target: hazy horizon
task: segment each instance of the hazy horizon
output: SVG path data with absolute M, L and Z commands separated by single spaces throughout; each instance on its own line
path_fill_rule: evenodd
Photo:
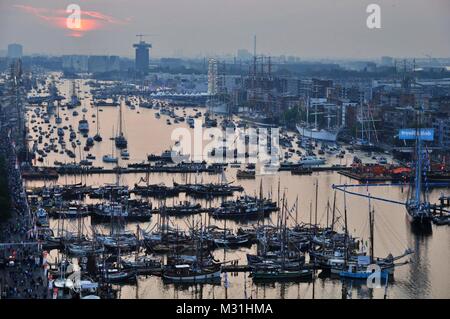
M 333 0 L 159 0 L 146 1 L 130 0 L 90 0 L 67 1 L 47 0 L 33 1 L 2 0 L 0 4 L 0 50 L 5 50 L 10 42 L 23 44 L 25 54 L 43 54 L 56 55 L 73 54 L 134 56 L 132 45 L 138 41 L 136 34 L 151 34 L 145 41 L 152 43 L 151 57 L 235 55 L 239 48 L 253 52 L 253 36 L 257 35 L 257 52 L 262 54 L 296 56 L 305 59 L 374 59 L 383 56 L 428 58 L 450 57 L 450 0 L 425 1 L 421 0 L 342 0 L 338 2 Z M 67 4 L 79 4 L 82 11 L 82 29 L 74 31 L 65 26 Z M 381 29 L 368 29 L 366 25 L 366 6 L 372 2 L 381 6 Z

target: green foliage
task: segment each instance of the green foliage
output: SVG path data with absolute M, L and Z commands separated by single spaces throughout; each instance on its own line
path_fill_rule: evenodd
M 282 113 L 281 118 L 284 124 L 293 124 L 297 123 L 303 118 L 304 118 L 303 112 L 297 107 L 293 107 L 289 109 L 288 109 Z

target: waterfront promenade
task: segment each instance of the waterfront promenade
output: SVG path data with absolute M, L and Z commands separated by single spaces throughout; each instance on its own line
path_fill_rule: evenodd
M 0 224 L 0 298 L 10 299 L 33 298 L 47 298 L 47 285 L 46 272 L 43 266 L 43 251 L 35 238 L 32 214 L 28 206 L 16 150 L 16 145 L 11 136 L 16 128 L 5 121 L 6 115 L 0 109 L 0 155 L 3 160 L 3 170 L 6 175 L 7 182 L 2 191 L 4 195 L 10 197 L 9 212 L 1 211 L 2 216 Z

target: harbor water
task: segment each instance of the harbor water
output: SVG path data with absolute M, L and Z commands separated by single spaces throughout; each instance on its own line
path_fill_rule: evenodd
M 409 248 L 413 250 L 409 263 L 396 269 L 394 279 L 387 285 L 372 289 L 367 287 L 365 282 L 349 281 L 344 282 L 338 278 L 323 277 L 319 274 L 314 281 L 291 283 L 273 283 L 255 284 L 246 272 L 222 274 L 221 285 L 202 284 L 185 286 L 164 283 L 159 276 L 139 276 L 136 284 L 119 286 L 119 298 L 177 298 L 181 299 L 196 298 L 342 298 L 344 284 L 351 298 L 383 298 L 386 292 L 388 298 L 450 298 L 450 226 L 432 226 L 432 233 L 416 233 L 407 220 L 405 206 L 373 200 L 372 204 L 375 211 L 374 250 L 376 256 L 399 255 Z M 114 151 L 119 159 L 118 165 L 124 167 L 129 163 L 139 163 L 147 160 L 147 154 L 160 154 L 171 147 L 175 141 L 171 140 L 171 135 L 175 127 L 189 127 L 185 122 L 170 125 L 166 123 L 167 116 L 163 115 L 159 119 L 154 115 L 159 110 L 122 106 L 123 130 L 128 142 L 129 160 L 122 160 L 110 137 L 117 135 L 119 107 L 100 107 L 98 114 L 95 106 L 91 105 L 92 99 L 85 81 L 77 80 L 81 105 L 77 107 L 78 116 L 73 116 L 70 109 L 59 110 L 62 124 L 55 124 L 55 117 L 50 117 L 50 124 L 60 127 L 71 124 L 75 131 L 83 115 L 89 121 L 89 136 L 95 135 L 98 121 L 100 134 L 103 138 L 102 142 L 96 142 L 89 152 L 96 157 L 92 165 L 113 168 L 116 164 L 102 163 L 102 157 Z M 227 167 L 224 173 L 226 181 L 243 186 L 246 195 L 259 195 L 261 188 L 264 195 L 278 201 L 284 196 L 290 209 L 287 223 L 293 226 L 296 222 L 315 223 L 325 226 L 331 223 L 329 205 L 333 205 L 336 191 L 336 229 L 343 232 L 344 218 L 344 193 L 334 190 L 332 185 L 353 184 L 358 182 L 334 172 L 315 172 L 310 175 L 293 175 L 289 172 L 280 172 L 268 175 L 256 174 L 255 179 L 236 180 L 237 168 Z M 79 183 L 96 186 L 118 183 L 132 187 L 147 174 L 116 174 L 62 175 L 58 180 L 28 181 L 25 187 L 30 188 L 38 186 L 57 184 L 61 185 Z M 345 200 L 348 217 L 348 231 L 368 248 L 369 232 L 369 204 L 367 198 L 347 195 Z M 186 174 L 151 173 L 149 183 L 171 185 L 175 182 L 217 182 L 223 180 L 221 174 L 198 173 Z M 406 202 L 408 194 L 408 186 L 388 186 L 384 187 L 358 187 L 356 192 Z M 171 225 L 180 229 L 186 229 L 191 225 L 202 222 L 224 227 L 224 221 L 211 218 L 206 213 L 182 218 L 170 218 Z M 229 249 L 216 249 L 213 253 L 217 260 L 238 260 L 240 264 L 246 264 L 246 253 L 256 253 L 256 245 L 249 248 Z M 182 196 L 164 200 L 168 206 L 186 199 L 192 202 L 198 202 L 205 207 L 220 205 L 220 198 L 209 201 Z M 372 157 L 363 153 L 347 154 L 343 158 L 327 157 L 327 164 L 350 164 L 355 154 L 367 163 Z M 74 161 L 65 154 L 50 152 L 39 166 L 54 166 L 55 160 L 66 164 Z M 82 149 L 87 139 L 76 133 L 81 143 L 74 152 L 78 161 L 86 156 Z M 430 198 L 433 204 L 443 194 L 448 195 L 448 189 L 431 189 Z M 62 95 L 69 96 L 70 82 L 64 79 L 57 86 Z M 150 230 L 157 224 L 158 215 L 153 215 L 149 223 L 139 223 L 139 228 Z M 232 229 L 257 223 L 242 224 L 228 220 L 225 227 Z M 193 109 L 180 107 L 174 111 L 179 115 L 196 113 Z M 263 223 L 276 225 L 278 212 L 274 212 Z M 90 216 L 82 220 L 87 234 L 91 231 Z M 48 131 L 47 125 L 39 120 L 33 124 L 28 116 L 29 126 L 41 126 Z M 136 231 L 138 223 L 132 222 L 126 224 L 127 230 Z M 66 226 L 76 231 L 77 221 L 66 221 Z M 96 227 L 105 233 L 109 231 L 107 223 Z M 163 205 L 162 201 L 151 199 L 154 208 Z M 51 226 L 57 228 L 57 220 L 51 220 Z M 93 199 L 87 199 L 87 203 L 96 203 Z M 34 114 L 31 106 L 27 114 Z M 37 135 L 30 130 L 33 140 Z M 198 108 L 203 114 L 206 108 Z M 390 155 L 381 154 L 391 160 Z M 84 107 L 88 112 L 81 112 Z

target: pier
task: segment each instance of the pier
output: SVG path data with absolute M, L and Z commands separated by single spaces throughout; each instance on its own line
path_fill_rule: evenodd
M 57 179 L 61 176 L 68 175 L 82 175 L 105 174 L 127 174 L 150 173 L 165 173 L 182 174 L 199 173 L 220 174 L 223 170 L 218 166 L 190 167 L 191 166 L 154 166 L 124 167 L 117 167 L 111 168 L 82 166 L 66 167 L 58 167 L 40 166 L 38 167 L 33 167 L 33 169 L 22 172 L 22 177 L 26 180 L 44 180 Z M 338 172 L 349 177 L 354 176 L 349 171 L 352 167 L 342 166 L 327 166 L 305 167 L 293 165 L 290 167 L 280 167 L 279 171 L 295 172 L 304 170 L 310 172 Z
M 34 180 L 45 179 L 56 179 L 60 176 L 65 175 L 77 175 L 108 174 L 125 174 L 148 173 L 199 173 L 220 174 L 222 170 L 217 167 L 207 166 L 201 167 L 179 166 L 158 166 L 136 167 L 116 167 L 112 168 L 94 167 L 81 166 L 67 167 L 59 167 L 37 167 L 37 169 L 23 172 L 22 175 L 24 179 Z
M 235 264 L 237 265 L 223 265 L 221 269 L 222 273 L 227 272 L 235 273 L 242 272 L 251 272 L 252 268 L 248 265 L 241 265 Z

